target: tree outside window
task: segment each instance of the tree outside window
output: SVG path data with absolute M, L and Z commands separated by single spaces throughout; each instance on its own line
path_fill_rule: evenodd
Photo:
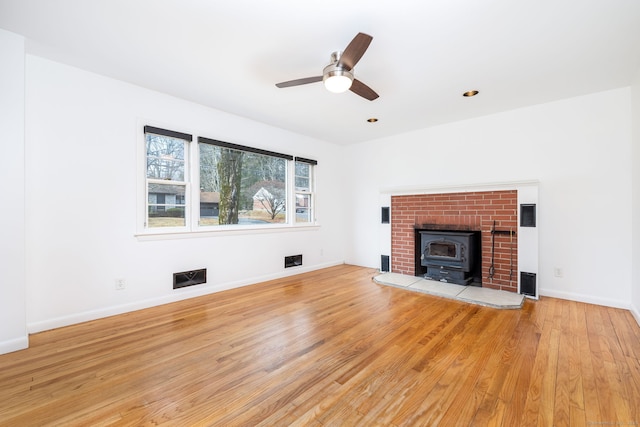
M 199 224 L 203 226 L 216 225 L 253 224 L 286 223 L 287 219 L 286 212 L 287 195 L 286 188 L 287 162 L 286 158 L 208 143 L 199 142 L 200 149 L 201 203 Z M 210 194 L 217 194 L 218 204 L 211 212 L 218 212 L 218 217 L 202 215 L 205 210 L 203 206 Z

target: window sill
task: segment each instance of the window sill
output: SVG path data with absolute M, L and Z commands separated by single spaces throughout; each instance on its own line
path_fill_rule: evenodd
M 305 225 L 288 225 L 264 227 L 239 226 L 220 228 L 214 230 L 180 231 L 158 231 L 138 233 L 133 235 L 139 241 L 154 241 L 179 239 L 200 238 L 237 235 L 258 234 L 262 234 L 303 231 L 316 231 L 320 229 L 320 225 L 317 223 Z

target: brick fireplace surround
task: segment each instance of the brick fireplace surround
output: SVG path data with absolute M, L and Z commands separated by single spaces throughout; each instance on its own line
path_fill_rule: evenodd
M 393 272 L 410 275 L 416 275 L 416 233 L 415 228 L 445 228 L 449 225 L 452 229 L 481 231 L 482 265 L 482 287 L 517 292 L 517 278 L 518 274 L 517 257 L 517 189 L 507 191 L 494 191 L 391 196 L 391 264 Z M 488 277 L 491 264 L 492 228 L 495 219 L 495 229 L 507 234 L 494 233 L 495 242 L 494 271 L 493 279 Z M 509 231 L 513 231 L 513 235 L 509 236 Z

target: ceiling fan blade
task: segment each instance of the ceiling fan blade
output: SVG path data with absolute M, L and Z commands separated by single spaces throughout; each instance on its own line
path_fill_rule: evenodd
M 275 85 L 279 88 L 283 88 L 302 85 L 318 82 L 323 80 L 323 76 L 317 76 L 313 77 L 310 77 L 293 80 L 284 82 L 278 83 Z
M 368 100 L 372 101 L 378 98 L 379 96 L 378 94 L 365 84 L 358 80 L 354 79 L 351 86 L 349 90 L 358 95 Z
M 372 40 L 372 36 L 362 33 L 358 33 L 345 49 L 340 58 L 337 65 L 349 71 L 354 67 L 364 54 Z

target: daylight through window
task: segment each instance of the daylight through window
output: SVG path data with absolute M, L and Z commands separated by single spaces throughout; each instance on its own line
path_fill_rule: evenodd
M 200 226 L 252 224 L 287 223 L 287 166 L 291 156 L 236 145 L 200 137 L 199 142 L 200 177 Z
M 295 163 L 295 208 L 296 214 L 295 218 L 297 223 L 310 223 L 314 221 L 313 212 L 314 197 L 313 188 L 313 168 L 317 163 L 316 161 L 302 158 L 296 158 Z
M 145 126 L 146 160 L 146 199 L 147 203 L 145 229 L 149 231 L 200 231 L 241 226 L 248 227 L 260 227 L 315 224 L 314 171 L 317 161 L 293 156 L 201 137 L 193 145 L 191 135 Z M 194 170 L 190 170 L 189 159 L 194 163 Z
M 145 127 L 146 157 L 147 220 L 145 225 L 149 228 L 182 227 L 186 226 L 187 166 L 185 159 L 186 147 L 192 136 L 157 128 Z

